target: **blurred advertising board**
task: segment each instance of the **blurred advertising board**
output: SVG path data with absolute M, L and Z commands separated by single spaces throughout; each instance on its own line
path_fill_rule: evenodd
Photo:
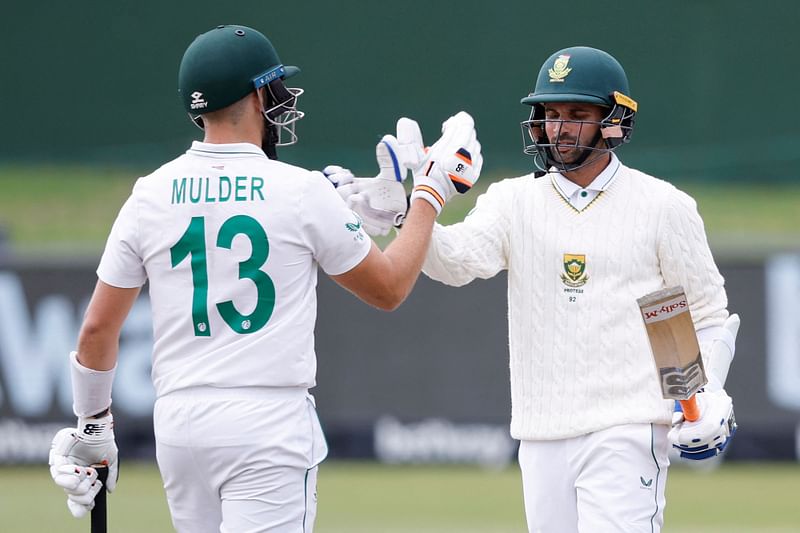
M 314 391 L 333 457 L 376 458 L 388 462 L 468 462 L 500 466 L 513 458 L 516 447 L 508 435 L 510 400 L 508 381 L 506 282 L 504 275 L 455 289 L 421 277 L 414 292 L 398 311 L 387 313 L 371 309 L 321 274 L 319 281 L 319 309 L 317 325 L 318 385 Z M 0 463 L 44 462 L 54 431 L 73 422 L 67 353 L 75 347 L 80 320 L 96 280 L 93 263 L 57 264 L 42 262 L 6 262 L 0 266 Z M 800 255 L 779 255 L 761 263 L 722 263 L 731 309 L 742 317 L 735 360 L 726 385 L 734 399 L 740 430 L 726 457 L 730 459 L 797 459 L 800 421 L 800 314 L 794 309 L 800 297 Z M 121 453 L 130 457 L 154 457 L 151 414 L 154 396 L 149 374 L 152 339 L 148 298 L 144 290 L 125 324 L 121 338 L 119 364 L 114 387 L 113 405 Z

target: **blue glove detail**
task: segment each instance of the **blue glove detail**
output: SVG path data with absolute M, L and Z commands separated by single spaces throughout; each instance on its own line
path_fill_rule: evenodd
M 716 456 L 724 452 L 736 432 L 737 427 L 731 399 L 723 390 L 711 392 L 705 391 L 698 393 L 696 397 L 701 410 L 701 418 L 694 422 L 685 421 L 679 403 L 675 402 L 673 418 L 673 427 L 669 434 L 669 438 L 675 448 L 680 451 L 680 458 L 692 460 L 701 460 Z

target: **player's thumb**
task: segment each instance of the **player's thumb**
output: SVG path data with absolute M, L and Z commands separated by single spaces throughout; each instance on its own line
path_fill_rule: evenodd
M 67 501 L 67 505 L 70 512 L 75 518 L 81 518 L 85 516 L 94 506 L 94 502 L 92 502 L 88 505 L 79 503 L 68 497 Z
M 398 120 L 396 130 L 398 142 L 403 145 L 413 145 L 418 146 L 421 150 L 423 147 L 423 141 L 421 131 L 418 123 L 414 120 L 406 117 L 403 117 Z

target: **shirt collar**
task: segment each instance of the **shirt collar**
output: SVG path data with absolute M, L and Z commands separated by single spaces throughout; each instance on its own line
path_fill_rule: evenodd
M 620 161 L 615 154 L 611 152 L 611 159 L 609 163 L 605 168 L 587 187 L 583 188 L 571 181 L 560 173 L 552 173 L 553 181 L 559 191 L 565 198 L 569 198 L 578 191 L 583 189 L 599 193 L 606 190 L 613 182 L 620 165 Z
M 187 152 L 196 155 L 211 157 L 251 156 L 254 155 L 266 156 L 261 148 L 251 143 L 239 143 L 219 144 L 207 143 L 199 141 L 193 141 L 191 147 Z

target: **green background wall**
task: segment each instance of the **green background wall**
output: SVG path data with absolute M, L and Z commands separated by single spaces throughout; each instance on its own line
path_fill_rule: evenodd
M 795 179 L 800 156 L 797 86 L 800 79 L 800 5 L 796 1 L 706 0 L 581 2 L 495 1 L 314 2 L 288 1 L 88 2 L 8 2 L 3 6 L 0 39 L 1 162 L 67 162 L 140 165 L 145 168 L 173 157 L 201 133 L 186 120 L 176 94 L 177 67 L 183 51 L 195 35 L 219 23 L 240 23 L 259 28 L 271 38 L 285 63 L 299 65 L 304 72 L 292 81 L 307 90 L 299 105 L 308 115 L 299 125 L 300 145 L 282 150 L 281 158 L 316 168 L 335 161 L 364 173 L 374 172 L 373 145 L 403 114 L 418 118 L 430 142 L 436 138 L 440 121 L 461 108 L 475 115 L 486 158 L 485 169 L 494 175 L 527 172 L 531 160 L 522 154 L 518 122 L 527 116 L 518 99 L 529 92 L 542 61 L 555 50 L 578 43 L 603 48 L 617 57 L 626 69 L 640 110 L 632 143 L 619 152 L 628 163 L 669 179 Z

